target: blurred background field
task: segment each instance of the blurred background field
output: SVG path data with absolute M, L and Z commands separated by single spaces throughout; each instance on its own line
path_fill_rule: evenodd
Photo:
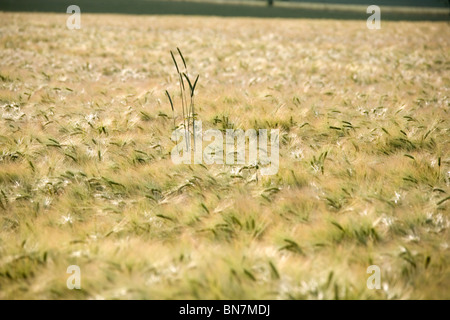
M 150 14 L 155 15 L 180 15 L 211 16 L 287 18 L 352 19 L 364 19 L 366 15 L 366 8 L 370 5 L 378 5 L 383 7 L 383 20 L 410 20 L 415 21 L 419 20 L 448 21 L 450 8 L 448 0 L 375 0 L 371 1 L 361 0 L 322 0 L 300 1 L 274 1 L 273 7 L 268 7 L 266 0 L 134 0 L 125 1 L 121 0 L 79 0 L 75 3 L 86 13 Z M 44 0 L 40 1 L 28 0 L 2 0 L 0 4 L 0 10 L 8 11 L 47 12 L 64 12 L 67 7 L 74 3 L 69 0 Z
M 356 19 L 298 19 L 225 17 L 130 14 L 148 13 L 144 7 L 120 14 L 114 10 L 115 1 L 109 1 L 113 14 L 86 14 L 81 0 L 81 30 L 67 30 L 66 1 L 63 7 L 58 13 L 0 12 L 0 278 L 0 298 L 93 299 L 113 298 L 180 299 L 367 299 L 450 298 L 449 206 L 450 180 L 450 29 L 447 21 L 383 21 L 381 30 L 367 30 L 365 9 Z M 168 89 L 179 107 L 177 78 L 169 50 L 182 49 L 192 74 L 200 74 L 195 107 L 205 129 L 276 128 L 280 130 L 280 170 L 275 176 L 262 177 L 257 168 L 241 166 L 174 165 L 170 158 L 173 121 L 171 108 L 164 92 Z M 81 267 L 81 290 L 69 290 L 66 285 L 68 265 Z M 381 290 L 369 290 L 366 285 L 368 265 L 381 267 Z M 32 1 L 28 10 L 54 11 L 54 1 Z M 16 10 L 11 1 L 1 1 L 1 8 Z M 175 123 L 183 122 L 178 108 Z

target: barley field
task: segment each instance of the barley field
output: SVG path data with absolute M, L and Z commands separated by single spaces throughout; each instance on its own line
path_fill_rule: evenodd
M 447 22 L 383 22 L 381 30 L 368 30 L 365 20 L 355 21 L 83 14 L 81 30 L 68 30 L 64 13 L 0 13 L 0 299 L 450 299 L 450 139 L 450 28 Z M 173 128 L 182 124 L 178 77 L 169 51 L 177 52 L 177 46 L 182 51 L 191 75 L 200 75 L 195 92 L 195 113 L 205 129 L 280 129 L 280 160 L 278 174 L 263 177 L 256 166 L 173 164 L 170 153 L 176 143 L 170 139 Z M 81 272 L 81 290 L 69 290 L 66 284 L 69 265 L 79 265 Z M 367 268 L 372 265 L 380 266 L 381 289 L 367 288 Z M 173 113 L 165 91 L 171 93 L 175 109 Z

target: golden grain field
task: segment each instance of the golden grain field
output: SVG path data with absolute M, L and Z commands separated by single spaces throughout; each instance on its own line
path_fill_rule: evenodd
M 357 21 L 114 15 L 83 14 L 81 30 L 67 30 L 65 14 L 0 13 L 0 299 L 131 299 L 421 299 L 450 298 L 449 198 L 450 186 L 450 27 L 444 22 L 382 22 L 382 30 L 368 30 L 365 20 Z M 179 107 L 177 75 L 169 52 L 180 47 L 192 74 L 199 74 L 195 105 L 204 128 L 228 129 L 273 128 L 280 129 L 280 163 L 277 175 L 260 176 L 258 169 L 223 165 L 174 165 L 171 160 L 173 115 L 164 90 L 168 90 Z M 81 270 L 81 290 L 69 290 L 66 285 L 68 265 L 78 265 Z M 382 289 L 370 290 L 366 286 L 369 265 L 380 266 Z M 175 124 L 182 122 L 182 115 L 177 108 Z

